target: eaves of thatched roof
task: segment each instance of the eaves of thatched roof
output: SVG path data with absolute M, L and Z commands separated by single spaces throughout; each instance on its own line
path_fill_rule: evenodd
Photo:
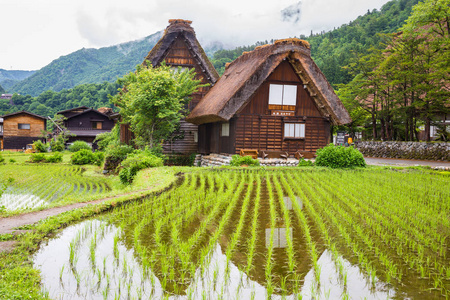
M 229 65 L 220 79 L 205 96 L 193 110 L 185 120 L 198 125 L 205 123 L 227 121 L 250 101 L 252 96 L 281 62 L 285 59 L 290 63 L 312 97 L 323 116 L 329 117 L 333 125 L 340 125 L 350 123 L 351 119 L 349 114 L 321 71 L 311 57 L 309 44 L 305 41 L 297 39 L 276 40 L 274 44 L 261 46 L 250 52 L 246 52 Z
M 172 45 L 176 39 L 183 39 L 187 44 L 191 53 L 202 68 L 203 71 L 210 82 L 214 84 L 219 79 L 219 75 L 212 64 L 209 60 L 205 52 L 198 41 L 196 37 L 194 29 L 191 26 L 192 21 L 177 19 L 173 19 L 169 20 L 169 26 L 166 28 L 163 36 L 148 54 L 144 61 L 145 62 L 150 62 L 153 66 L 157 66 L 161 64 L 166 56 Z

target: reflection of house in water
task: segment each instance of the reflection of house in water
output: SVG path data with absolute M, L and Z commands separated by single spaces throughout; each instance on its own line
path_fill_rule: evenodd
M 293 234 L 292 236 L 293 231 L 291 226 L 287 231 L 285 227 L 280 227 L 282 228 L 275 228 L 274 230 L 273 243 L 273 247 L 276 248 L 286 248 L 287 246 L 287 235 L 289 235 L 291 240 L 292 240 Z M 266 228 L 265 231 L 266 244 L 266 248 L 269 248 L 270 246 L 271 228 Z

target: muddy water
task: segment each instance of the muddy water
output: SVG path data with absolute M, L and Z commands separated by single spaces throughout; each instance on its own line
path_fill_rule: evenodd
M 193 270 L 183 270 L 176 248 L 171 251 L 170 222 L 161 230 L 162 244 L 155 245 L 155 220 L 150 218 L 139 237 L 140 245 L 138 250 L 134 234 L 138 221 L 155 212 L 159 198 L 150 199 L 142 204 L 128 207 L 121 217 L 113 212 L 95 220 L 89 220 L 69 227 L 40 248 L 34 258 L 34 266 L 41 271 L 43 289 L 53 299 L 217 299 L 265 299 L 270 292 L 272 299 L 340 299 L 347 296 L 351 299 L 384 299 L 396 297 L 396 290 L 377 279 L 375 285 L 357 265 L 339 256 L 346 278 L 345 283 L 337 267 L 337 262 L 311 224 L 311 235 L 317 247 L 320 274 L 316 275 L 300 223 L 293 211 L 293 201 L 303 210 L 303 204 L 300 198 L 291 199 L 285 196 L 283 200 L 291 220 L 291 227 L 287 228 L 280 204 L 275 201 L 276 219 L 275 228 L 271 229 L 269 195 L 263 181 L 257 223 L 255 251 L 251 267 L 247 273 L 249 241 L 252 235 L 251 228 L 254 210 L 250 204 L 239 240 L 228 259 L 226 255 L 239 220 L 246 189 L 245 188 L 232 212 L 232 217 L 226 224 L 221 235 L 211 248 L 207 248 L 229 203 L 218 204 L 218 214 L 206 228 L 186 259 Z M 201 207 L 196 214 L 182 224 L 180 239 L 186 242 L 199 228 L 201 223 L 214 209 L 214 199 L 205 199 L 211 203 Z M 288 238 L 292 240 L 295 267 L 293 273 L 289 271 Z M 165 215 L 176 209 L 178 205 L 171 207 L 163 201 Z M 267 256 L 273 230 L 273 248 L 272 257 Z M 272 261 L 273 268 L 268 276 L 266 268 L 268 259 Z M 268 289 L 268 279 L 271 280 L 271 293 Z M 209 249 L 206 254 L 202 254 L 203 249 Z

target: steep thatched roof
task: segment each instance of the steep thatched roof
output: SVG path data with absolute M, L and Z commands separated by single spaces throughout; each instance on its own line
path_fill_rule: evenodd
M 169 19 L 169 25 L 165 30 L 164 35 L 152 49 L 147 56 L 144 61 L 150 62 L 154 66 L 158 66 L 164 59 L 176 39 L 183 39 L 188 45 L 190 51 L 201 67 L 206 74 L 206 77 L 214 84 L 219 79 L 219 75 L 210 61 L 197 39 L 194 30 L 190 25 L 192 21 L 177 19 Z
M 227 121 L 245 105 L 250 101 L 252 96 L 262 84 L 283 60 L 289 61 L 309 92 L 322 114 L 329 117 L 333 125 L 339 125 L 351 122 L 349 114 L 318 67 L 311 58 L 309 44 L 305 41 L 297 39 L 277 40 L 275 43 L 258 47 L 253 51 L 245 53 L 235 60 L 226 68 L 225 73 L 194 109 L 186 119 L 187 121 L 198 125 L 203 123 Z

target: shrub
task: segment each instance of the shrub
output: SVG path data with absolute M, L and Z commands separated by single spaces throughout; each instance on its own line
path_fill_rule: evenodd
M 167 158 L 164 162 L 165 165 L 174 166 L 172 165 L 179 166 L 193 166 L 195 160 L 196 154 L 194 153 L 189 155 L 179 154 L 168 156 Z
M 9 160 L 10 163 L 14 163 L 17 161 L 15 159 L 11 158 Z M 1 163 L 1 158 L 0 161 Z
M 108 146 L 119 142 L 120 127 L 117 123 L 110 132 L 105 132 L 97 135 L 94 141 L 97 145 L 99 150 L 104 151 L 106 150 Z
M 334 168 L 362 167 L 365 167 L 366 165 L 363 155 L 356 149 L 352 147 L 336 146 L 329 144 L 329 145 L 316 151 L 317 156 L 315 162 L 316 166 L 324 166 Z
M 45 162 L 46 161 L 45 154 L 41 153 L 32 153 L 30 157 L 30 161 L 34 163 L 43 162 Z
M 247 156 L 233 155 L 230 164 L 232 166 L 240 166 L 244 165 L 251 166 L 259 166 L 260 164 L 258 159 L 254 159 L 250 156 Z
M 119 173 L 119 178 L 123 184 L 130 184 L 133 180 L 138 171 L 147 168 L 163 166 L 163 159 L 153 154 L 148 151 L 139 151 L 141 152 L 130 154 L 121 164 L 122 168 Z
M 94 164 L 100 166 L 103 161 L 104 155 L 102 152 L 97 152 L 93 153 L 91 150 L 83 149 L 72 154 L 71 159 L 71 163 L 77 165 Z
M 65 148 L 63 139 L 58 137 L 56 140 L 53 140 L 53 138 L 50 142 L 50 147 L 53 152 L 59 152 L 64 151 L 64 147 Z
M 306 160 L 303 158 L 302 157 L 299 161 L 298 166 L 300 167 L 309 166 L 313 166 L 313 162 L 312 161 Z
M 91 149 L 92 149 L 90 145 L 87 142 L 83 141 L 76 141 L 71 145 L 69 147 L 69 151 L 73 152 L 77 152 L 81 150 L 88 150 L 92 152 Z
M 46 161 L 50 163 L 57 163 L 62 162 L 63 156 L 60 152 L 53 152 L 53 154 L 46 157 Z
M 47 148 L 45 144 L 40 140 L 37 140 L 33 142 L 34 147 L 37 152 L 42 153 L 47 152 Z
M 0 155 L 0 163 L 3 163 L 5 160 L 1 154 Z

